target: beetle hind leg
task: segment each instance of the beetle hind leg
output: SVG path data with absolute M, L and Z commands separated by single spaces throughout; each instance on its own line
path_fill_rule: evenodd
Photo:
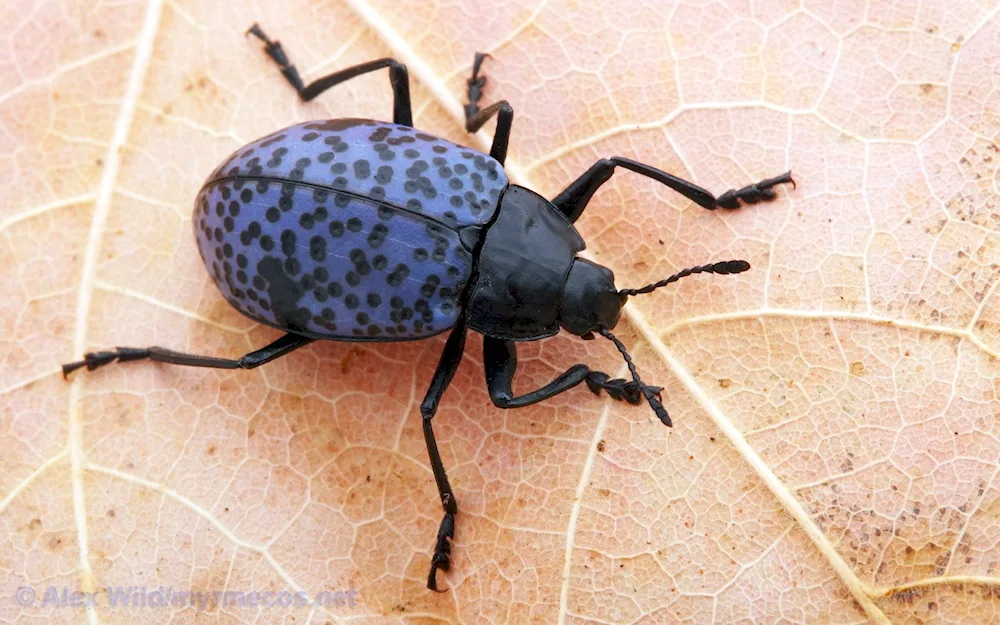
M 490 155 L 503 165 L 507 152 L 513 117 L 513 109 L 506 100 L 501 100 L 482 109 L 478 108 L 487 80 L 485 76 L 480 75 L 481 65 L 486 58 L 491 58 L 488 54 L 476 52 L 471 77 L 467 82 L 468 87 L 467 94 L 469 102 L 465 105 L 466 131 L 472 133 L 477 132 L 492 116 L 497 116 L 497 124 Z
M 456 500 L 443 465 L 432 426 L 432 420 L 436 413 L 441 399 L 459 366 L 464 351 L 467 325 L 464 312 L 459 317 L 448 339 L 420 409 L 424 435 L 433 474 L 445 514 L 440 525 L 431 562 L 427 585 L 428 589 L 438 592 L 443 592 L 437 585 L 437 570 L 449 571 L 451 562 L 451 541 L 454 537 L 455 519 L 458 509 Z
M 64 378 L 77 369 L 85 368 L 90 371 L 114 362 L 127 362 L 148 359 L 169 364 L 224 369 L 252 369 L 285 355 L 313 341 L 315 339 L 289 333 L 264 347 L 249 353 L 238 359 L 229 359 L 183 353 L 156 346 L 144 348 L 118 347 L 113 351 L 90 352 L 86 354 L 83 360 L 61 365 Z
M 388 67 L 390 71 L 390 82 L 392 86 L 394 99 L 394 110 L 393 121 L 398 124 L 412 127 L 412 109 L 410 97 L 408 72 L 406 66 L 391 58 L 384 58 L 349 67 L 320 78 L 305 86 L 296 67 L 290 62 L 279 41 L 272 41 L 264 32 L 258 24 L 254 23 L 246 34 L 255 36 L 265 44 L 265 52 L 280 68 L 282 73 L 304 102 L 310 101 L 329 89 L 352 78 Z

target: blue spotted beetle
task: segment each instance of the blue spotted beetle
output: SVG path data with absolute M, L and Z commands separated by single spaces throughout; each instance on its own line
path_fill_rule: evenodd
M 491 401 L 500 408 L 522 407 L 547 399 L 585 382 L 592 392 L 636 404 L 645 399 L 665 426 L 672 424 L 659 399 L 659 388 L 643 384 L 623 344 L 611 332 L 629 295 L 645 294 L 694 273 L 732 274 L 749 270 L 748 262 L 735 260 L 690 268 L 640 289 L 616 289 L 611 270 L 576 256 L 586 245 L 573 226 L 596 191 L 620 166 L 662 183 L 705 208 L 734 208 L 776 198 L 775 185 L 793 183 L 790 172 L 715 197 L 703 188 L 645 164 L 620 157 L 600 160 L 551 201 L 524 187 L 509 184 L 503 168 L 514 111 L 505 100 L 479 109 L 486 78 L 479 73 L 486 55 L 477 53 L 467 85 L 466 130 L 474 133 L 495 115 L 496 131 L 489 155 L 413 129 L 407 68 L 390 57 L 344 69 L 305 85 L 280 45 L 255 24 L 247 31 L 265 43 L 265 50 L 304 102 L 353 77 L 388 67 L 394 98 L 393 123 L 356 119 L 321 120 L 290 126 L 239 149 L 208 177 L 196 199 L 193 223 L 202 259 L 227 301 L 249 318 L 288 332 L 271 344 L 235 360 L 181 353 L 155 346 L 87 353 L 82 360 L 62 366 L 64 375 L 85 366 L 89 371 L 110 363 L 147 359 L 172 364 L 229 369 L 258 367 L 318 339 L 349 341 L 394 341 L 422 339 L 451 330 L 421 409 L 424 436 L 444 511 L 426 585 L 436 591 L 438 569 L 448 571 L 457 504 L 439 455 L 431 423 L 437 407 L 461 360 L 468 328 L 483 335 L 486 380 Z M 630 369 L 631 382 L 576 364 L 541 388 L 515 397 L 511 388 L 517 364 L 515 342 L 540 339 L 557 334 L 560 328 L 589 340 L 596 331 L 613 342 Z

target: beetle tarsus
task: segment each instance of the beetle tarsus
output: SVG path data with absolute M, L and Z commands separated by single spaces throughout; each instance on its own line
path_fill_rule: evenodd
M 93 371 L 98 368 L 116 361 L 124 362 L 143 359 L 149 357 L 150 353 L 150 349 L 124 348 L 120 347 L 113 351 L 91 352 L 85 354 L 83 360 L 62 365 L 63 378 L 67 378 L 69 374 L 78 369 L 86 367 L 88 371 Z
M 598 371 L 591 371 L 585 379 L 588 388 L 596 395 L 600 395 L 601 391 L 606 391 L 614 400 L 625 401 L 634 405 L 640 404 L 645 396 L 644 388 L 654 395 L 659 396 L 662 387 L 650 386 L 619 378 L 613 379 L 606 373 Z
M 731 189 L 719 196 L 716 200 L 716 206 L 728 209 L 735 209 L 745 204 L 756 204 L 762 201 L 769 201 L 776 198 L 775 186 L 781 184 L 792 184 L 794 190 L 797 186 L 791 175 L 791 170 L 778 176 L 760 181 L 737 190 Z
M 247 30 L 246 35 L 253 35 L 265 43 L 265 51 L 270 58 L 278 65 L 286 79 L 296 90 L 301 96 L 304 88 L 304 84 L 300 76 L 296 67 L 290 62 L 279 41 L 273 41 L 268 37 L 256 22 Z
M 475 55 L 472 71 L 472 76 L 467 81 L 468 92 L 467 90 L 468 103 L 465 106 L 465 113 L 467 121 L 476 115 L 479 111 L 479 102 L 483 95 L 483 90 L 487 82 L 487 77 L 479 75 L 483 61 L 487 58 L 492 58 L 489 54 L 478 52 Z
M 455 513 L 446 513 L 443 519 L 439 530 L 434 553 L 431 560 L 431 564 L 427 586 L 430 590 L 441 593 L 445 592 L 448 590 L 438 588 L 436 576 L 438 570 L 449 571 L 450 567 L 451 541 L 454 537 L 455 517 Z

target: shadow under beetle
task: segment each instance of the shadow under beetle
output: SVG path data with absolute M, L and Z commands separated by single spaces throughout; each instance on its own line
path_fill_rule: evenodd
M 304 102 L 345 81 L 382 68 L 389 68 L 394 107 L 392 123 L 360 119 L 320 120 L 289 126 L 239 149 L 208 176 L 196 199 L 193 223 L 201 257 L 228 302 L 249 318 L 288 332 L 271 344 L 235 360 L 187 354 L 154 346 L 89 353 L 80 361 L 62 366 L 64 375 L 85 366 L 89 371 L 110 363 L 145 359 L 174 364 L 225 369 L 253 369 L 319 339 L 349 341 L 395 341 L 421 339 L 451 330 L 421 408 L 423 432 L 444 511 L 426 585 L 437 591 L 436 572 L 449 569 L 457 503 L 441 461 L 431 424 L 439 403 L 460 362 L 469 328 L 483 335 L 485 375 L 491 401 L 500 408 L 525 407 L 585 383 L 592 392 L 636 404 L 644 398 L 664 425 L 672 424 L 659 399 L 660 388 L 643 384 L 623 344 L 611 332 L 629 295 L 644 294 L 694 273 L 736 274 L 750 269 L 746 261 L 728 261 L 690 268 L 643 288 L 617 290 L 611 270 L 575 255 L 586 246 L 573 226 L 596 191 L 619 166 L 660 182 L 707 209 L 728 208 L 775 199 L 775 185 L 793 182 L 790 172 L 715 197 L 703 188 L 645 164 L 620 157 L 602 159 L 550 201 L 525 187 L 509 184 L 503 168 L 514 111 L 506 101 L 478 108 L 486 78 L 479 73 L 486 55 L 477 53 L 467 85 L 466 130 L 474 133 L 495 115 L 496 131 L 489 156 L 413 128 L 407 67 L 388 57 L 341 70 L 305 85 L 280 45 L 255 24 L 247 32 L 257 37 Z M 543 387 L 518 396 L 511 389 L 517 363 L 515 342 L 541 339 L 559 333 L 560 328 L 589 340 L 595 331 L 613 342 L 625 360 L 633 381 L 613 378 L 579 363 Z

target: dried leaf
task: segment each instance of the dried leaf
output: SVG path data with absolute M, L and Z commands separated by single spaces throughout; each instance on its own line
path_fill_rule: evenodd
M 154 1 L 145 3 L 14 2 L 0 16 L 8 44 L 0 54 L 5 207 L 0 217 L 1 330 L 0 620 L 63 622 L 267 621 L 392 621 L 438 618 L 448 622 L 991 623 L 1000 605 L 1000 401 L 997 390 L 1000 156 L 1000 6 L 993 0 L 960 3 L 678 2 L 397 3 L 389 0 L 255 5 Z M 552 196 L 599 158 L 619 155 L 648 162 L 719 192 L 792 169 L 799 187 L 781 189 L 777 201 L 735 211 L 706 212 L 650 181 L 623 171 L 599 192 L 579 223 L 592 258 L 613 268 L 621 286 L 643 286 L 689 265 L 745 257 L 754 269 L 735 277 L 699 276 L 633 300 L 618 330 L 648 383 L 660 385 L 676 427 L 664 428 L 647 409 L 595 398 L 584 387 L 526 410 L 493 409 L 484 389 L 481 347 L 475 339 L 434 423 L 461 509 L 447 595 L 423 587 L 440 512 L 416 412 L 444 339 L 402 344 L 318 343 L 253 372 L 220 372 L 141 363 L 111 367 L 63 382 L 58 367 L 90 348 L 155 344 L 212 355 L 240 355 L 279 336 L 242 318 L 223 301 L 205 273 L 190 232 L 191 202 L 206 174 L 240 144 L 301 119 L 390 115 L 385 76 L 360 78 L 304 105 L 244 30 L 256 19 L 281 41 L 306 78 L 390 54 L 411 68 L 416 121 L 425 130 L 485 149 L 488 136 L 465 137 L 460 123 L 465 83 L 475 50 L 489 52 L 487 99 L 507 98 L 517 111 L 508 167 L 514 181 Z M 108 587 L 206 592 L 356 591 L 356 605 L 257 607 L 238 605 L 128 610 L 112 607 Z M 620 378 L 626 372 L 610 343 L 562 337 L 522 346 L 518 389 L 540 386 L 573 362 L 587 362 Z M 93 608 L 60 607 L 43 593 L 61 587 L 97 593 Z M 24 585 L 38 593 L 30 606 L 17 591 Z

